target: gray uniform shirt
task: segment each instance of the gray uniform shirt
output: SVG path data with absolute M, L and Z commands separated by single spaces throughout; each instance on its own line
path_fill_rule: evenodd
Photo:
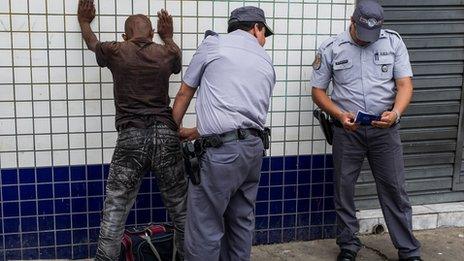
M 208 36 L 202 43 L 194 55 L 184 76 L 183 81 L 189 86 L 195 88 L 199 86 L 196 103 L 197 127 L 200 135 L 219 134 L 241 128 L 250 128 L 263 129 L 265 124 L 271 95 L 275 84 L 275 73 L 271 58 L 253 35 L 241 30 L 237 30 L 226 35 Z
M 380 115 L 385 111 L 392 109 L 397 94 L 395 79 L 413 76 L 408 53 L 405 45 L 398 33 L 391 30 L 381 30 L 380 38 L 375 42 L 365 47 L 358 46 L 351 38 L 349 30 L 327 40 L 321 45 L 316 54 L 320 57 L 320 68 L 316 63 L 311 79 L 311 86 L 326 90 L 332 79 L 333 86 L 332 101 L 342 110 L 355 113 L 359 110 L 373 114 Z

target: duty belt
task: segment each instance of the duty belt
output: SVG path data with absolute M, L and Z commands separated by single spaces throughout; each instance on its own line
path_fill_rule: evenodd
M 269 149 L 270 139 L 270 129 L 266 127 L 263 131 L 255 129 L 239 129 L 231 131 L 221 134 L 216 134 L 204 136 L 198 139 L 193 143 L 190 141 L 184 142 L 182 146 L 185 164 L 186 171 L 194 185 L 200 184 L 200 176 L 199 172 L 200 166 L 200 160 L 201 156 L 205 153 L 207 148 L 217 148 L 221 147 L 224 143 L 236 140 L 243 140 L 250 136 L 254 136 L 258 137 L 262 140 L 264 148 L 263 154 L 265 155 L 266 150 Z

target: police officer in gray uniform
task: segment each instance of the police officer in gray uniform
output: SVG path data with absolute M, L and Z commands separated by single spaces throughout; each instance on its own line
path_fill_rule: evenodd
M 210 261 L 219 260 L 249 260 L 250 256 L 254 226 L 254 211 L 264 147 L 262 140 L 271 94 L 276 81 L 272 60 L 263 47 L 265 43 L 265 37 L 273 34 L 266 24 L 264 12 L 256 7 L 249 6 L 236 9 L 231 13 L 227 35 L 210 35 L 201 44 L 195 54 L 184 76 L 182 85 L 177 95 L 173 108 L 174 121 L 180 124 L 191 99 L 198 88 L 198 96 L 196 101 L 197 129 L 183 129 L 180 134 L 184 138 L 193 139 L 202 136 L 194 143 L 203 150 L 200 159 L 200 184 L 196 185 L 190 183 L 188 191 L 186 234 L 185 242 L 186 260 Z
M 401 114 L 405 111 L 411 100 L 413 90 L 412 79 L 412 71 L 406 47 L 398 33 L 390 30 L 382 30 L 383 18 L 383 9 L 376 1 L 366 0 L 359 3 L 354 12 L 349 30 L 327 40 L 318 49 L 313 66 L 313 72 L 311 80 L 313 101 L 322 109 L 331 115 L 334 119 L 333 155 L 335 174 L 335 204 L 337 215 L 338 229 L 337 244 L 342 248 L 337 260 L 354 260 L 362 245 L 356 235 L 359 229 L 354 202 L 354 188 L 366 155 L 375 179 L 380 203 L 393 244 L 397 248 L 400 260 L 420 260 L 420 244 L 412 234 L 412 210 L 405 188 L 404 163 L 398 125 Z M 354 114 L 359 111 L 380 116 L 369 125 L 364 126 L 356 123 Z M 326 93 L 330 80 L 333 84 L 333 92 L 330 99 Z

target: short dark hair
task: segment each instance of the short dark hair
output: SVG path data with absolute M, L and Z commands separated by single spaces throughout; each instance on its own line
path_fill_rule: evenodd
M 256 23 L 257 25 L 258 23 L 258 28 L 260 31 L 266 26 L 261 22 L 234 22 L 228 26 L 228 33 L 238 30 L 249 31 L 253 29 Z
M 132 37 L 134 33 L 142 34 L 143 35 L 149 36 L 153 30 L 151 20 L 145 15 L 139 14 L 135 14 L 137 15 L 132 15 L 127 18 L 125 22 L 125 33 L 130 37 Z

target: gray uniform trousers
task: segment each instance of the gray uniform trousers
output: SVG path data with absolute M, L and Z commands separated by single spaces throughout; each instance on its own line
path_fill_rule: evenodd
M 254 212 L 263 154 L 263 145 L 261 139 L 250 135 L 244 140 L 227 142 L 221 148 L 208 148 L 201 158 L 201 184 L 195 186 L 190 183 L 188 191 L 188 201 L 185 240 L 185 260 L 193 261 L 242 260 L 250 260 L 253 233 L 255 225 L 254 218 Z
M 381 129 L 370 126 L 361 126 L 354 132 L 350 132 L 338 127 L 334 127 L 333 157 L 335 174 L 335 206 L 337 215 L 338 229 L 337 243 L 341 248 L 358 252 L 362 245 L 356 235 L 359 230 L 359 225 L 355 215 L 354 190 L 357 179 L 360 173 L 363 161 L 366 155 L 376 183 L 377 191 L 381 207 L 393 244 L 398 250 L 398 254 L 400 258 L 415 256 L 420 256 L 420 244 L 412 232 L 412 209 L 405 188 L 405 179 L 403 153 L 399 132 L 399 124 L 387 129 Z
M 175 227 L 176 244 L 179 251 L 180 259 L 183 255 L 183 238 L 186 213 L 187 178 L 185 174 L 178 133 L 168 128 L 165 124 L 158 122 L 154 126 L 145 129 L 129 128 L 121 130 L 118 135 L 117 143 L 112 160 L 106 190 L 106 196 L 97 251 L 95 260 L 118 260 L 121 244 L 121 238 L 123 234 L 127 217 L 136 199 L 143 177 L 148 170 L 153 170 L 156 176 L 157 182 L 164 204 Z

